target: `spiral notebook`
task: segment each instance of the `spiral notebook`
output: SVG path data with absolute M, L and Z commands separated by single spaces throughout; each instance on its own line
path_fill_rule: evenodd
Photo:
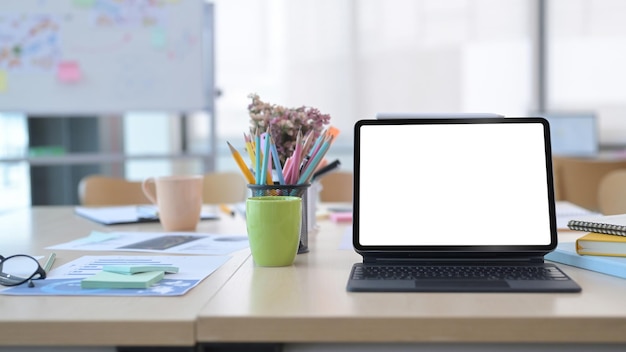
M 582 217 L 577 219 L 573 219 L 568 222 L 568 227 L 572 230 L 591 232 L 614 235 L 626 236 L 626 214 L 618 214 L 616 215 L 610 215 L 587 217 Z
M 541 118 L 482 118 L 434 119 L 391 119 L 361 120 L 355 124 L 353 222 L 353 247 L 363 258 L 362 262 L 353 264 L 346 290 L 357 292 L 388 292 L 392 291 L 435 292 L 580 292 L 580 287 L 554 264 L 544 262 L 544 255 L 555 249 L 557 242 L 556 220 L 548 122 Z M 540 275 L 515 276 L 514 272 L 540 272 Z M 440 276 L 436 272 L 446 272 L 446 276 Z M 455 276 L 459 272 L 465 272 L 465 276 Z

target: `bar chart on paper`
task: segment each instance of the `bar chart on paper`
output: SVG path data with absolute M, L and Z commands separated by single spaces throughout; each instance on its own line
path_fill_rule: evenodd
M 25 285 L 11 287 L 0 291 L 0 294 L 11 295 L 52 295 L 75 296 L 79 295 L 96 296 L 177 296 L 182 295 L 189 291 L 230 259 L 230 256 L 83 256 L 51 271 L 45 280 L 36 280 L 35 287 L 29 287 Z M 131 266 L 135 265 L 160 267 L 171 266 L 179 268 L 178 273 L 165 274 L 165 278 L 161 280 L 156 284 L 147 288 L 131 289 L 126 288 L 120 289 L 107 288 L 97 289 L 81 289 L 81 281 L 85 278 L 90 277 L 102 271 L 104 267 L 112 265 L 121 266 Z

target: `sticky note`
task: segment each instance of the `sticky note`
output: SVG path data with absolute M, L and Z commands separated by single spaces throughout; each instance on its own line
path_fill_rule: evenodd
M 154 271 L 138 273 L 129 275 L 104 271 L 100 271 L 94 275 L 81 280 L 81 288 L 87 289 L 88 288 L 113 289 L 118 288 L 131 288 L 138 289 L 147 288 L 164 278 L 164 271 Z
M 329 216 L 331 221 L 336 222 L 347 222 L 352 221 L 352 212 L 338 212 L 334 213 L 331 213 Z
M 81 81 L 82 75 L 79 63 L 75 61 L 63 61 L 58 64 L 57 69 L 57 79 L 64 83 L 75 83 Z
M 155 271 L 163 271 L 167 273 L 176 273 L 179 271 L 178 267 L 167 265 L 105 265 L 102 270 L 104 271 L 117 273 L 124 274 L 131 274 L 144 272 Z
M 167 42 L 167 37 L 165 31 L 161 28 L 156 27 L 158 28 L 154 28 L 151 32 L 151 43 L 153 47 L 158 48 L 162 48 L 166 46 Z
M 95 0 L 73 0 L 73 4 L 78 7 L 93 7 L 95 3 Z
M 6 71 L 0 70 L 0 93 L 5 92 L 6 92 L 8 88 L 8 84 L 7 73 Z

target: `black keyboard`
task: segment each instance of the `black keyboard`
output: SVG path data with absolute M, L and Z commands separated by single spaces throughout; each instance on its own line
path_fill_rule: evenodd
M 453 279 L 466 280 L 570 280 L 557 266 L 536 266 L 532 265 L 526 266 L 522 265 L 502 266 L 449 265 L 426 265 L 422 266 L 388 265 L 368 265 L 355 267 L 352 273 L 352 280 L 418 280 L 423 279 L 427 280 L 440 279 L 455 280 Z

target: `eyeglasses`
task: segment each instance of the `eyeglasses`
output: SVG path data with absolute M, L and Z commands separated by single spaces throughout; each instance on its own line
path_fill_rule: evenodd
M 28 255 L 19 254 L 6 257 L 0 256 L 0 285 L 7 286 L 17 286 L 35 279 L 46 279 L 46 272 L 39 263 L 38 260 Z

